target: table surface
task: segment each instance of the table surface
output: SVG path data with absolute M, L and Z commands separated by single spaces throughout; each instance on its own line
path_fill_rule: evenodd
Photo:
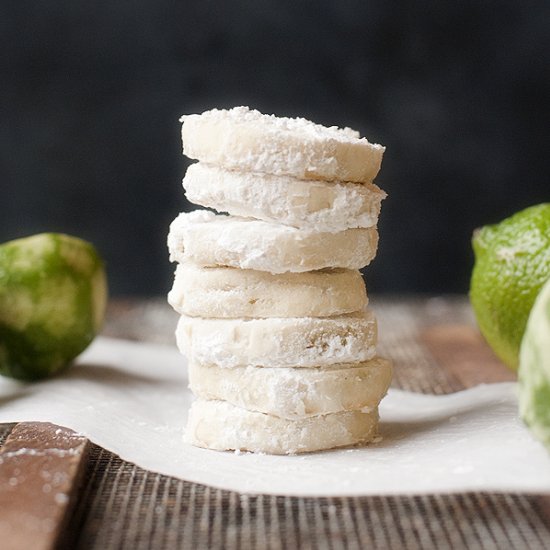
M 472 493 L 443 495 L 348 498 L 306 498 L 244 495 L 212 488 L 145 471 L 96 446 L 92 446 L 87 460 L 85 474 L 61 541 L 56 545 L 60 548 L 90 549 L 257 548 L 291 549 L 296 548 L 382 548 L 429 549 L 454 548 L 528 549 L 550 548 L 550 497 L 537 495 Z M 467 300 L 463 297 L 382 298 L 371 301 L 379 322 L 379 353 L 393 359 L 395 367 L 393 386 L 416 392 L 439 394 L 449 393 L 481 383 L 511 380 L 515 377 L 492 354 L 478 333 Z M 137 340 L 172 344 L 177 315 L 167 306 L 164 299 L 118 300 L 110 305 L 104 335 Z M 14 426 L 0 425 L 0 446 Z

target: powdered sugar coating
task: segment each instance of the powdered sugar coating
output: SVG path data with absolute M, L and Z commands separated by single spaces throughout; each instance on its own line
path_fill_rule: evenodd
M 295 133 L 318 138 L 329 138 L 346 142 L 360 138 L 359 132 L 350 128 L 327 127 L 300 117 L 295 118 L 281 117 L 262 113 L 246 106 L 238 106 L 228 110 L 215 108 L 199 114 L 185 115 L 181 116 L 180 122 L 184 123 L 197 119 L 207 122 L 227 121 L 237 126 L 255 124 L 262 124 L 267 132 L 288 133 Z

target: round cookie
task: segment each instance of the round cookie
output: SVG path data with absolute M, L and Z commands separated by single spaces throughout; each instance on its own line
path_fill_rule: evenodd
M 254 218 L 281 223 L 295 227 L 313 229 L 317 231 L 336 232 L 359 227 L 371 227 L 377 224 L 382 201 L 387 195 L 375 185 L 344 182 L 308 181 L 286 176 L 277 176 L 259 173 L 247 173 L 230 171 L 211 165 L 197 163 L 188 167 L 183 183 L 187 199 L 191 202 L 223 212 L 238 216 Z
M 168 301 L 177 312 L 191 316 L 222 318 L 257 317 L 325 317 L 345 314 L 364 309 L 368 303 L 365 285 L 360 272 L 356 270 L 337 269 L 297 273 L 272 274 L 267 272 L 252 270 L 244 270 L 228 267 L 202 267 L 186 262 L 177 266 L 173 286 L 168 295 Z
M 215 109 L 198 114 L 181 116 L 183 152 L 188 157 L 229 169 L 244 172 L 260 172 L 278 175 L 289 175 L 302 179 L 338 180 L 364 183 L 373 181 L 379 170 L 385 148 L 377 144 L 372 144 L 365 138 L 360 138 L 359 133 L 349 128 L 326 127 L 301 118 L 289 118 L 266 115 L 246 107 L 236 107 L 229 110 Z
M 374 315 L 368 309 L 353 314 L 324 318 L 301 317 L 256 319 L 207 319 L 181 315 L 176 331 L 176 339 L 180 351 L 187 356 L 189 362 L 205 365 L 217 365 L 221 367 L 251 366 L 274 367 L 320 367 L 341 363 L 354 363 L 366 361 L 374 357 L 377 334 L 377 327 Z
M 239 450 L 275 454 L 291 454 L 316 451 L 367 443 L 376 437 L 378 421 L 378 409 L 369 412 L 349 411 L 295 420 L 289 420 L 240 408 L 223 401 L 211 401 L 199 399 L 191 405 L 184 441 L 196 446 L 217 450 Z
M 290 419 L 296 419 L 344 411 L 360 410 L 364 412 L 375 409 L 387 391 L 392 377 L 392 366 L 389 360 L 378 357 L 364 363 L 329 366 L 321 368 L 274 368 L 249 366 L 230 368 L 224 368 L 216 365 L 208 366 L 190 363 L 188 367 L 190 388 L 195 395 L 204 399 L 226 401 L 241 408 Z
M 378 242 L 378 233 L 375 227 L 349 229 L 336 233 L 321 232 L 291 227 L 280 224 L 247 218 L 219 215 L 203 210 L 180 214 L 171 224 L 168 239 L 168 246 L 171 260 L 181 263 L 188 261 L 201 266 L 227 266 L 245 269 L 252 269 L 274 273 L 301 272 L 332 268 L 359 269 L 369 264 L 376 254 Z

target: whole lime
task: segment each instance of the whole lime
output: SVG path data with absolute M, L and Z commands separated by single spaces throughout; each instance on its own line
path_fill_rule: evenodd
M 34 380 L 46 377 L 63 369 L 90 344 L 102 325 L 107 301 L 107 284 L 103 261 L 92 244 L 78 238 L 62 234 L 45 233 L 8 242 L 0 245 L 0 374 L 23 380 Z
M 535 436 L 550 449 L 550 278 L 540 292 L 532 308 L 520 349 L 520 362 L 518 375 L 519 385 L 519 406 L 520 416 L 530 428 Z
M 486 226 L 473 232 L 473 244 L 475 262 L 470 285 L 470 299 L 481 332 L 498 357 L 512 369 L 518 369 L 519 350 L 529 314 L 536 297 L 542 286 L 550 277 L 550 203 L 544 203 L 523 210 L 497 224 Z

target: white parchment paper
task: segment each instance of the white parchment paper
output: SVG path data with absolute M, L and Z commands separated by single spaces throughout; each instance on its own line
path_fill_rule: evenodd
M 516 385 L 512 383 L 486 385 L 447 396 L 431 396 L 391 390 L 380 406 L 382 442 L 361 448 L 294 456 L 276 456 L 214 452 L 183 444 L 182 436 L 192 395 L 187 388 L 185 361 L 175 348 L 99 338 L 62 377 L 34 384 L 23 384 L 0 378 L 0 422 L 31 421 L 49 421 L 83 433 L 95 443 L 148 470 L 218 487 L 242 492 L 311 496 L 373 495 L 437 493 L 472 490 L 550 492 L 550 458 L 545 449 L 533 438 L 517 417 Z

